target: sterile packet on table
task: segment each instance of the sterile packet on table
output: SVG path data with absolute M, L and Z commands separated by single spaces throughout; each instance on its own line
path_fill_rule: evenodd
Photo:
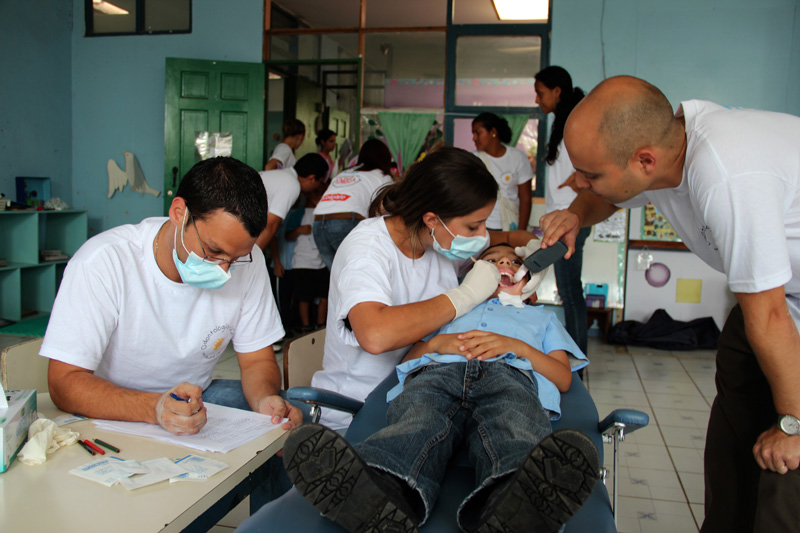
M 88 480 L 99 483 L 105 486 L 110 487 L 116 484 L 121 480 L 129 477 L 137 473 L 146 473 L 150 471 L 149 468 L 145 467 L 136 461 L 126 461 L 118 459 L 114 457 L 108 457 L 89 462 L 73 469 L 69 471 L 69 473 Z
M 229 465 L 217 460 L 199 456 L 192 454 L 186 456 L 175 460 L 175 463 L 188 471 L 184 474 L 169 479 L 171 483 L 185 481 L 204 481 L 219 472 L 229 467 Z
M 144 462 L 142 465 L 147 467 L 151 472 L 141 475 L 137 475 L 126 478 L 120 480 L 120 484 L 128 490 L 134 490 L 160 482 L 187 472 L 188 471 L 165 457 Z
M 79 415 L 69 414 L 64 414 L 66 415 L 61 415 L 52 419 L 55 424 L 60 427 L 74 422 L 80 421 L 87 420 L 87 418 Z

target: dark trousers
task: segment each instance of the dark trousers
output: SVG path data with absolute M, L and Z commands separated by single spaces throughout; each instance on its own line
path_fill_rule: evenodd
M 587 351 L 588 337 L 588 321 L 586 305 L 581 277 L 582 269 L 583 250 L 586 239 L 591 232 L 591 227 L 580 229 L 576 238 L 574 254 L 567 260 L 559 260 L 553 265 L 559 295 L 563 303 L 566 330 L 585 355 Z
M 702 533 L 761 532 L 800 532 L 800 470 L 795 470 L 783 475 L 761 469 L 755 461 L 752 449 L 759 435 L 778 421 L 770 388 L 746 336 L 744 319 L 740 306 L 736 305 L 729 314 L 720 336 L 716 362 L 716 379 L 717 395 L 712 406 L 707 435 L 704 459 L 705 487 L 705 520 L 701 529 Z M 800 356 L 800 354 L 785 354 L 789 356 Z

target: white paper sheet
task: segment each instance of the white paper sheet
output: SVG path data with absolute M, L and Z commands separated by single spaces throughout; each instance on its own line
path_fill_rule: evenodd
M 208 419 L 207 423 L 196 435 L 174 435 L 157 425 L 139 422 L 127 422 L 104 420 L 95 420 L 94 424 L 100 429 L 142 436 L 149 437 L 203 451 L 220 452 L 225 453 L 237 447 L 282 425 L 287 419 L 282 420 L 279 424 L 272 424 L 270 416 L 209 403 L 205 403 Z

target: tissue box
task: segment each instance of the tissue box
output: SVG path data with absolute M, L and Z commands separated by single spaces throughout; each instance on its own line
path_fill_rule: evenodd
M 0 473 L 5 472 L 8 468 L 27 439 L 28 429 L 37 418 L 36 390 L 10 390 L 5 392 L 8 403 L 8 408 L 4 410 L 0 409 L 0 456 L 2 460 L 0 467 Z

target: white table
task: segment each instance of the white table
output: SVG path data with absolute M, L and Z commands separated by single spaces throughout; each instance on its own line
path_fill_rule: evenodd
M 130 532 L 176 532 L 185 530 L 204 531 L 209 529 L 258 484 L 264 475 L 266 461 L 282 448 L 287 431 L 276 429 L 228 453 L 202 452 L 152 439 L 96 429 L 92 421 L 86 420 L 66 426 L 81 433 L 81 438 L 98 438 L 121 449 L 119 455 L 104 449 L 106 454 L 143 461 L 164 457 L 174 459 L 193 453 L 225 462 L 230 466 L 204 482 L 184 482 L 171 484 L 167 481 L 130 492 L 119 485 L 110 488 L 69 474 L 69 470 L 99 457 L 93 457 L 77 444 L 59 449 L 42 465 L 28 466 L 15 459 L 10 468 L 0 476 L 0 529 L 3 533 L 38 532 L 92 533 L 97 531 Z M 50 419 L 63 413 L 54 406 L 48 394 L 38 394 L 38 411 Z

